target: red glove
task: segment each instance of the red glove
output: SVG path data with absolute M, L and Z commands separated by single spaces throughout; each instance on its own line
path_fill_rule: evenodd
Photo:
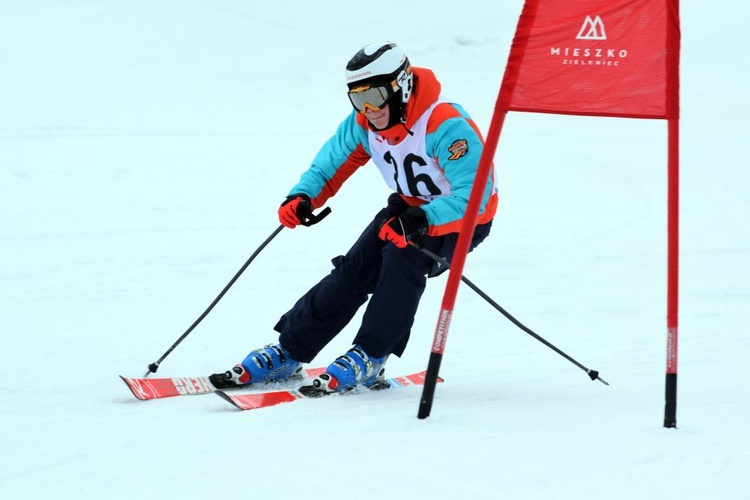
M 418 207 L 410 207 L 400 215 L 389 219 L 382 225 L 378 234 L 379 238 L 385 241 L 389 241 L 399 248 L 406 248 L 411 242 L 419 246 L 421 236 L 427 235 L 428 223 L 424 210 Z
M 286 227 L 292 229 L 302 224 L 312 216 L 312 206 L 309 196 L 302 194 L 289 195 L 286 200 L 282 203 L 278 210 L 279 221 Z

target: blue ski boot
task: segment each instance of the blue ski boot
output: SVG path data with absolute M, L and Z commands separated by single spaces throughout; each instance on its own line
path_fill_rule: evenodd
M 226 372 L 209 376 L 209 381 L 218 389 L 242 387 L 251 384 L 263 382 L 281 381 L 299 374 L 302 370 L 302 364 L 290 357 L 288 351 L 279 344 L 270 344 L 262 348 L 252 351 L 242 362 Z
M 307 386 L 307 390 L 303 392 L 305 395 L 320 396 L 336 392 L 341 392 L 349 390 L 360 384 L 368 388 L 384 382 L 384 366 L 388 356 L 380 358 L 369 357 L 360 345 L 355 345 L 345 354 L 339 357 L 327 367 L 325 372 L 314 379 L 311 386 Z

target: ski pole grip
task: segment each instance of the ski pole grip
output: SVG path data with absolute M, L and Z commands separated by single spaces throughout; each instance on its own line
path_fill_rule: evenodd
M 306 220 L 302 222 L 302 225 L 307 226 L 311 226 L 320 222 L 331 213 L 330 207 L 326 207 L 317 214 L 311 214 Z

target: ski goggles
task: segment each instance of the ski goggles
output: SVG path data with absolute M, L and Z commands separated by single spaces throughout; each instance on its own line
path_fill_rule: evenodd
M 383 108 L 398 90 L 400 88 L 395 79 L 389 83 L 373 85 L 367 85 L 353 89 L 348 92 L 348 96 L 353 107 L 360 113 L 364 113 L 368 108 L 373 111 L 378 111 Z

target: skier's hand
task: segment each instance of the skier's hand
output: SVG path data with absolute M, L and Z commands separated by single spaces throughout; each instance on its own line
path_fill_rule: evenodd
M 391 242 L 399 248 L 406 248 L 411 242 L 419 246 L 421 237 L 427 234 L 428 226 L 428 222 L 424 210 L 418 207 L 410 207 L 404 211 L 401 215 L 388 219 L 381 227 L 378 235 L 380 239 Z
M 401 215 L 404 211 L 408 209 L 410 205 L 397 193 L 392 193 L 389 197 L 387 203 L 387 208 L 389 212 L 392 216 L 396 216 Z
M 287 197 L 285 201 L 281 205 L 278 210 L 279 221 L 287 228 L 293 228 L 302 224 L 312 216 L 312 206 L 309 196 L 302 194 L 295 194 Z

